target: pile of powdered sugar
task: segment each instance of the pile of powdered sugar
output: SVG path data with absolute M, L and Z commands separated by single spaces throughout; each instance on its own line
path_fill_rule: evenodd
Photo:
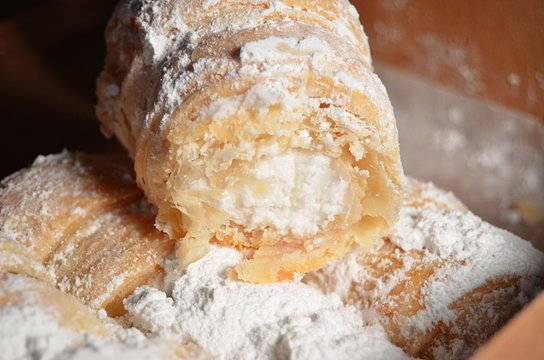
M 2 352 L 0 357 L 4 359 L 51 359 L 58 355 L 63 350 L 73 346 L 74 341 L 77 339 L 77 334 L 65 330 L 60 327 L 57 320 L 37 305 L 28 305 L 19 304 L 15 305 L 0 306 L 0 348 Z
M 6 359 L 63 359 L 67 360 L 100 359 L 112 359 L 122 356 L 134 359 L 177 358 L 180 352 L 180 344 L 195 343 L 193 348 L 181 347 L 193 359 L 208 358 L 208 354 L 217 359 L 311 359 L 315 358 L 344 359 L 362 358 L 404 359 L 406 354 L 390 343 L 382 327 L 366 321 L 363 315 L 354 308 L 344 306 L 338 296 L 324 293 L 297 280 L 290 282 L 262 285 L 243 283 L 229 278 L 229 269 L 243 258 L 236 250 L 214 246 L 208 255 L 190 266 L 178 277 L 171 279 L 169 295 L 160 289 L 146 286 L 136 290 L 125 302 L 128 313 L 121 321 L 128 328 L 122 329 L 112 324 L 109 327 L 114 337 L 103 338 L 65 328 L 59 319 L 59 314 L 45 307 L 35 304 L 31 296 L 26 296 L 24 301 L 14 301 L 8 306 L 0 306 L 0 346 Z M 19 278 L 14 285 L 25 287 L 24 276 Z
M 141 287 L 124 302 L 128 312 L 127 319 L 140 329 L 150 334 L 173 335 L 181 336 L 191 340 L 218 359 L 298 359 L 321 358 L 350 359 L 368 356 L 374 358 L 405 358 L 403 352 L 391 344 L 380 325 L 366 323 L 363 315 L 352 308 L 344 306 L 339 297 L 333 294 L 328 295 L 298 281 L 259 285 L 245 283 L 229 279 L 229 269 L 243 259 L 241 254 L 232 249 L 214 246 L 204 258 L 188 266 L 182 275 L 173 281 L 171 295 L 153 287 Z
M 103 330 L 111 331 L 111 336 L 100 336 L 88 333 L 82 330 L 73 329 L 76 324 L 84 325 L 87 314 L 74 313 L 72 319 L 67 319 L 63 313 L 62 304 L 55 302 L 63 300 L 54 298 L 56 290 L 51 290 L 41 293 L 50 286 L 27 277 L 13 274 L 2 274 L 0 278 L 0 358 L 8 360 L 37 359 L 41 360 L 60 359 L 82 360 L 87 359 L 112 359 L 117 358 L 121 355 L 127 358 L 138 360 L 149 360 L 156 359 L 159 354 L 169 355 L 180 349 L 168 339 L 148 339 L 138 330 L 134 328 L 126 329 L 121 328 L 113 322 L 105 321 Z M 176 358 L 167 356 L 161 358 Z M 200 358 L 195 355 L 194 359 Z

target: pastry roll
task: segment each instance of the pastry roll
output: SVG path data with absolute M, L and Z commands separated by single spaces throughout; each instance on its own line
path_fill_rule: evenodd
M 516 236 L 486 223 L 471 213 L 452 195 L 430 185 L 411 180 L 408 184 L 399 222 L 382 245 L 366 253 L 354 252 L 343 259 L 307 276 L 305 280 L 328 292 L 337 292 L 348 303 L 367 313 L 372 312 L 385 329 L 391 341 L 411 356 L 424 359 L 454 359 L 467 358 L 539 291 L 544 287 L 544 254 Z
M 122 300 L 138 286 L 160 281 L 163 275 L 161 263 L 173 251 L 174 242 L 154 229 L 154 211 L 145 201 L 143 195 L 134 182 L 128 161 L 107 156 L 94 156 L 64 152 L 60 154 L 37 158 L 31 167 L 20 171 L 3 180 L 0 190 L 0 271 L 26 275 L 55 284 L 64 291 L 74 295 L 94 309 L 104 308 L 111 317 L 124 312 Z
M 190 263 L 205 253 L 209 242 L 235 247 L 245 252 L 246 260 L 234 269 L 239 279 L 259 283 L 293 278 L 295 273 L 304 273 L 319 268 L 358 245 L 366 246 L 387 233 L 397 218 L 401 200 L 401 167 L 395 119 L 386 91 L 372 69 L 367 40 L 355 9 L 347 0 L 237 0 L 215 1 L 193 0 L 121 1 L 106 30 L 107 52 L 105 68 L 98 81 L 98 116 L 107 135 L 114 134 L 134 157 L 137 180 L 151 202 L 158 207 L 157 226 L 175 238 L 181 239 L 178 252 L 184 263 Z

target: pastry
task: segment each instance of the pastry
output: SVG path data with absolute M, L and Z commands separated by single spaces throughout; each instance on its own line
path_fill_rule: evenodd
M 386 92 L 372 70 L 367 41 L 355 11 L 347 1 L 274 0 L 126 0 L 119 5 L 107 29 L 108 53 L 105 68 L 98 82 L 98 115 L 107 134 L 117 136 L 134 160 L 135 175 L 126 159 L 66 152 L 38 158 L 31 166 L 3 180 L 0 186 L 0 335 L 0 344 L 8 358 L 41 357 L 76 359 L 93 357 L 170 358 L 193 359 L 211 356 L 221 359 L 285 358 L 319 358 L 454 359 L 467 357 L 543 287 L 544 255 L 522 240 L 479 219 L 452 195 L 402 175 L 394 116 Z M 156 208 L 149 204 L 137 184 Z
M 244 252 L 246 260 L 235 267 L 238 279 L 256 283 L 284 280 L 319 268 L 357 246 L 371 246 L 375 240 L 385 235 L 396 220 L 401 202 L 401 167 L 395 119 L 384 87 L 372 70 L 367 40 L 355 9 L 347 0 L 223 1 L 188 0 L 138 1 L 121 1 L 106 30 L 107 52 L 105 67 L 98 81 L 98 100 L 97 113 L 106 134 L 116 136 L 134 159 L 137 181 L 153 204 L 158 207 L 157 226 L 174 238 L 182 239 L 177 252 L 185 266 L 203 255 L 211 243 L 231 246 Z
M 75 296 L 95 309 L 104 308 L 111 317 L 123 313 L 122 300 L 138 286 L 160 281 L 163 275 L 161 263 L 174 250 L 174 242 L 154 229 L 154 211 L 145 201 L 143 195 L 134 182 L 128 161 L 107 156 L 64 153 L 38 158 L 31 167 L 20 171 L 3 180 L 0 189 L 0 260 L 0 270 L 29 276 L 55 284 L 64 291 Z
M 0 274 L 11 273 L 24 275 L 48 284 L 53 284 L 54 280 L 51 274 L 36 255 L 23 244 L 15 240 L 8 234 L 0 232 Z
M 466 358 L 543 287 L 544 255 L 517 237 L 483 222 L 451 194 L 411 179 L 406 182 L 400 220 L 380 243 L 369 249 L 355 249 L 345 257 L 299 279 L 271 284 L 253 284 L 239 281 L 229 269 L 244 261 L 243 252 L 213 244 L 209 253 L 179 273 L 173 259 L 167 259 L 175 243 L 153 227 L 154 212 L 136 186 L 127 161 L 109 156 L 64 152 L 36 159 L 32 166 L 3 180 L 0 197 L 0 331 L 8 331 L 15 316 L 18 330 L 3 340 L 15 355 L 26 349 L 21 339 L 54 339 L 39 349 L 43 355 L 53 343 L 66 359 L 122 353 L 144 356 L 160 353 L 166 358 L 206 358 L 207 351 L 217 358 L 288 357 L 336 357 L 350 358 L 363 353 L 369 357 L 443 359 Z M 141 330 L 140 339 L 133 346 L 122 333 Z M 39 316 L 47 318 L 37 332 L 28 330 Z M 99 319 L 92 310 L 108 311 Z M 103 339 L 89 342 L 88 335 Z
M 524 305 L 544 287 L 544 255 L 525 241 L 510 233 L 492 226 L 468 211 L 464 205 L 450 193 L 438 189 L 431 185 L 411 180 L 407 184 L 399 222 L 381 246 L 366 252 L 354 252 L 341 261 L 328 265 L 323 269 L 308 275 L 305 281 L 325 291 L 341 294 L 345 302 L 355 306 L 364 312 L 371 312 L 383 326 L 391 341 L 412 357 L 427 359 L 458 359 L 467 358 Z

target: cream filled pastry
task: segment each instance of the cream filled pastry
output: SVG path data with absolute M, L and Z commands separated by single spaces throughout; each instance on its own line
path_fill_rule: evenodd
M 384 87 L 372 70 L 367 40 L 354 7 L 344 0 L 324 1 L 296 0 L 274 1 L 255 0 L 218 2 L 166 0 L 160 1 L 121 1 L 111 20 L 106 33 L 108 52 L 104 70 L 98 81 L 98 114 L 105 132 L 116 135 L 134 158 L 137 180 L 151 202 L 158 207 L 157 226 L 179 240 L 178 254 L 186 265 L 203 256 L 211 243 L 234 247 L 244 252 L 246 260 L 234 268 L 239 279 L 257 283 L 284 280 L 319 268 L 357 246 L 368 246 L 386 234 L 397 219 L 401 201 L 402 170 L 394 115 Z
M 408 180 L 399 219 L 387 237 L 370 249 L 355 249 L 344 257 L 300 278 L 268 284 L 254 284 L 238 280 L 232 269 L 245 261 L 245 252 L 212 243 L 208 254 L 179 271 L 179 259 L 173 256 L 174 243 L 153 227 L 153 210 L 136 187 L 126 162 L 107 156 L 64 153 L 38 158 L 31 166 L 3 180 L 0 189 L 0 345 L 6 359 L 73 359 L 128 357 L 138 359 L 201 359 L 210 357 L 220 359 L 407 359 L 465 359 L 544 286 L 544 254 L 514 235 L 494 227 L 474 215 L 452 195 L 430 185 Z

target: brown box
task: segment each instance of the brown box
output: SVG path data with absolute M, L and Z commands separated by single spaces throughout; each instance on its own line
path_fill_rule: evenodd
M 353 0 L 361 15 L 361 20 L 369 37 L 373 57 L 388 64 L 439 82 L 468 94 L 487 98 L 531 114 L 544 120 L 544 2 L 540 0 L 476 0 L 466 1 L 444 0 Z

